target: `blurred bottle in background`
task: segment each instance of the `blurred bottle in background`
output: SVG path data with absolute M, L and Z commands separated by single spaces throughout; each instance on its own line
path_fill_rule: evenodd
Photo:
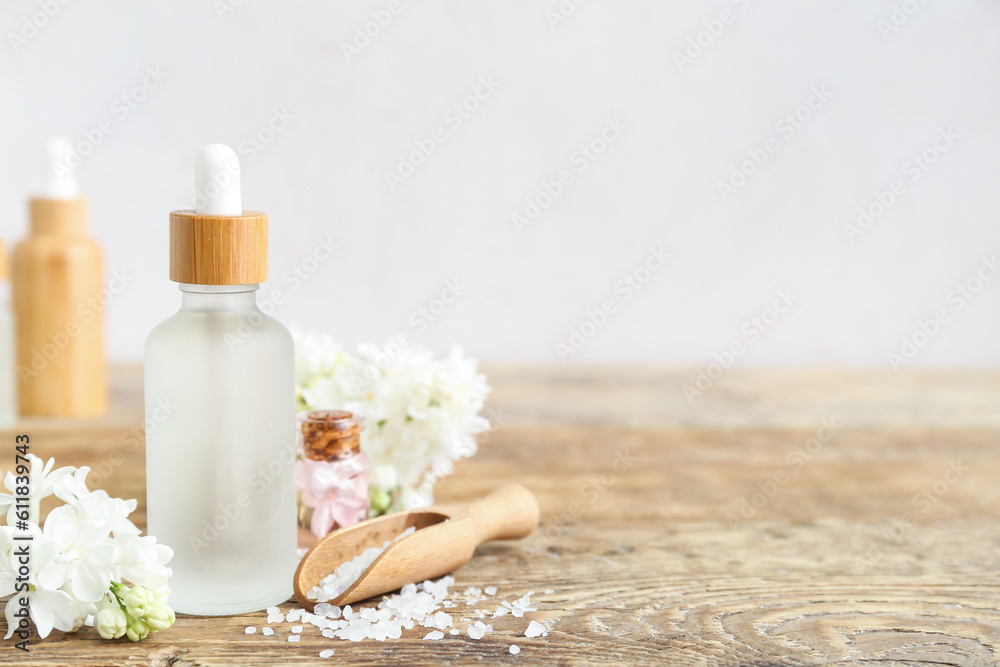
M 102 309 L 92 307 L 100 301 L 102 286 L 102 253 L 96 242 L 87 236 L 87 201 L 80 193 L 69 164 L 70 146 L 64 139 L 56 138 L 47 143 L 45 173 L 42 192 L 30 201 L 30 224 L 28 237 L 18 244 L 13 257 L 13 298 L 17 340 L 16 384 L 20 411 L 25 416 L 99 416 L 106 411 L 107 395 Z

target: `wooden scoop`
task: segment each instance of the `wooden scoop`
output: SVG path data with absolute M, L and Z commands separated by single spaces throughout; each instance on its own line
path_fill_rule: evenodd
M 532 533 L 539 524 L 539 508 L 536 500 L 530 491 L 517 483 L 501 487 L 485 498 L 466 505 L 445 505 L 377 517 L 333 532 L 316 542 L 302 558 L 295 575 L 294 587 L 296 600 L 311 613 L 318 601 L 307 598 L 306 594 L 341 564 L 356 557 L 371 547 L 380 547 L 387 541 L 394 540 L 410 526 L 417 528 L 414 533 L 390 545 L 348 589 L 327 603 L 341 606 L 399 589 L 406 584 L 428 580 L 451 572 L 468 563 L 478 545 L 494 540 L 520 539 Z

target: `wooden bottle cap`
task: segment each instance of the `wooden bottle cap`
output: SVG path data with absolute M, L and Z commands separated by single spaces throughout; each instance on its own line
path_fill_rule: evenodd
M 87 228 L 87 200 L 82 197 L 67 199 L 39 198 L 30 199 L 29 209 L 31 234 L 83 234 Z
M 170 213 L 170 280 L 181 283 L 204 285 L 243 285 L 261 283 L 267 280 L 268 220 L 267 214 L 253 211 L 244 211 L 241 215 L 231 216 L 200 214 L 189 209 Z

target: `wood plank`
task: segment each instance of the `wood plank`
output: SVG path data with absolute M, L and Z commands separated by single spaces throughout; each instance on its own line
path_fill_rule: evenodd
M 1000 424 L 1000 376 L 994 373 L 940 372 L 902 375 L 870 371 L 747 371 L 724 378 L 731 384 L 707 406 L 675 421 L 687 372 L 631 369 L 493 369 L 489 371 L 496 387 L 490 407 L 504 422 L 481 443 L 481 452 L 439 485 L 439 501 L 466 501 L 510 480 L 534 490 L 542 508 L 541 530 L 523 542 L 486 544 L 456 576 L 456 589 L 496 585 L 503 600 L 536 590 L 539 611 L 493 619 L 495 631 L 477 642 L 464 635 L 431 643 L 415 630 L 399 641 L 352 643 L 326 639 L 308 625 L 299 644 L 287 643 L 288 623 L 273 637 L 243 634 L 246 625 L 264 626 L 264 614 L 208 619 L 180 616 L 175 627 L 138 644 L 102 641 L 91 628 L 74 636 L 58 633 L 32 646 L 31 664 L 139 665 L 323 664 L 318 651 L 332 647 L 336 659 L 358 664 L 514 664 L 758 664 L 996 665 L 1000 657 L 1000 572 L 996 565 L 1000 534 Z M 54 455 L 61 464 L 108 459 L 140 417 L 135 370 L 112 376 L 122 409 L 96 424 L 29 423 L 40 454 Z M 106 478 L 104 487 L 113 494 L 142 497 L 143 449 L 136 446 Z M 522 636 L 529 619 L 554 622 L 549 636 L 531 639 Z M 817 441 L 821 420 L 832 416 L 837 427 L 826 443 Z M 15 663 L 23 658 L 9 643 L 0 646 L 0 662 Z M 506 652 L 511 642 L 523 648 L 517 657 Z

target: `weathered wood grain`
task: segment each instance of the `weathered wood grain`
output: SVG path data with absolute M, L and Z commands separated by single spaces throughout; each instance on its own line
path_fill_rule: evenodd
M 733 371 L 688 410 L 680 388 L 695 372 L 628 369 L 487 369 L 496 388 L 490 408 L 497 427 L 482 443 L 480 453 L 439 484 L 439 502 L 468 501 L 504 482 L 517 481 L 536 492 L 542 511 L 542 528 L 526 541 L 485 545 L 456 576 L 456 588 L 497 586 L 502 600 L 535 590 L 539 611 L 493 619 L 495 631 L 477 642 L 463 635 L 430 643 L 415 631 L 400 641 L 350 643 L 325 639 L 308 625 L 299 644 L 287 643 L 288 623 L 272 637 L 243 634 L 245 625 L 265 626 L 264 614 L 227 618 L 179 617 L 175 627 L 138 644 L 102 641 L 92 629 L 36 642 L 27 660 L 9 644 L 0 645 L 0 663 L 107 665 L 325 664 L 318 651 L 332 647 L 335 660 L 359 664 L 573 664 L 788 665 L 852 664 L 909 665 L 997 665 L 1000 654 L 1000 374 L 971 372 L 902 374 L 861 371 Z M 142 421 L 138 376 L 133 370 L 113 374 L 113 412 L 100 422 L 26 422 L 37 452 L 74 466 L 123 456 L 102 484 L 113 495 L 143 496 L 142 447 L 128 448 L 128 429 Z M 529 618 L 552 623 L 549 637 L 523 638 Z M 517 657 L 507 653 L 511 642 L 523 648 Z

